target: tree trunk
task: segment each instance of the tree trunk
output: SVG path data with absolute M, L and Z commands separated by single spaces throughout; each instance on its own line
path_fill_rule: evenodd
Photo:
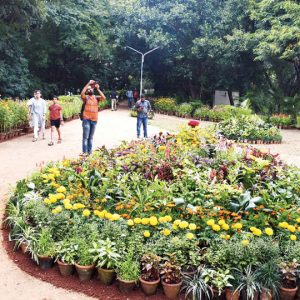
M 233 107 L 234 103 L 232 95 L 232 90 L 228 89 L 230 90 L 227 90 L 230 103 L 230 105 L 232 105 Z

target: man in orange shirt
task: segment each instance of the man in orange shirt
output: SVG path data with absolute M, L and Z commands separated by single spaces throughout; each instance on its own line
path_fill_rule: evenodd
M 102 91 L 100 89 L 100 85 L 93 80 L 90 80 L 85 86 L 81 92 L 81 97 L 84 103 L 84 107 L 82 116 L 83 136 L 82 149 L 83 153 L 91 154 L 92 150 L 93 138 L 97 123 L 98 117 L 98 105 L 99 101 L 104 101 L 106 98 Z M 99 96 L 96 97 L 94 94 L 94 89 L 98 90 Z

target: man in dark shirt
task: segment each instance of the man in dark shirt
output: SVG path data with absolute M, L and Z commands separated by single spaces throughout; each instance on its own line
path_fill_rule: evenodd
M 136 105 L 137 115 L 137 137 L 140 138 L 140 133 L 141 125 L 143 124 L 144 137 L 147 138 L 148 136 L 147 128 L 148 118 L 148 113 L 151 109 L 151 106 L 149 101 L 145 99 L 145 95 L 143 93 L 141 96 L 141 100 L 137 101 Z

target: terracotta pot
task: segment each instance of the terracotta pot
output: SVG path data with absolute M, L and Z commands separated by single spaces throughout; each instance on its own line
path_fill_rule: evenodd
M 298 285 L 298 289 L 296 293 L 295 300 L 300 300 L 300 289 Z
M 286 300 L 294 300 L 296 294 L 298 289 L 298 287 L 292 289 L 281 287 L 280 288 L 280 298 Z
M 28 247 L 28 243 L 26 242 L 22 242 L 20 245 L 21 250 L 24 255 L 27 251 Z
M 94 270 L 94 265 L 85 266 L 77 265 L 75 262 L 75 267 L 79 277 L 80 282 L 81 281 L 86 281 L 90 280 Z
M 114 281 L 116 274 L 114 270 L 110 269 L 106 269 L 100 268 L 98 267 L 97 269 L 100 281 L 102 283 L 106 285 L 110 285 Z
M 240 292 L 239 291 L 235 291 L 228 288 L 225 290 L 226 300 L 239 300 L 240 294 Z
M 58 263 L 59 270 L 62 276 L 69 276 L 73 273 L 74 269 L 74 265 L 72 264 L 68 264 L 63 262 L 59 260 L 57 260 L 57 265 Z
M 44 256 L 38 255 L 38 263 L 41 269 L 46 270 L 50 269 L 53 265 L 53 258 L 48 256 Z
M 117 278 L 118 280 L 118 286 L 119 290 L 123 293 L 130 293 L 136 286 L 136 281 L 132 280 L 131 281 L 125 280 L 123 280 L 119 278 Z
M 272 294 L 270 290 L 268 289 L 263 289 L 260 295 L 260 300 L 272 300 Z
M 179 294 L 182 283 L 182 281 L 176 284 L 169 284 L 164 282 L 164 280 L 162 280 L 162 284 L 165 296 L 169 299 L 175 299 L 177 296 Z
M 241 294 L 242 297 L 240 298 L 243 300 L 248 300 L 247 293 L 244 291 L 242 291 Z M 253 299 L 254 300 L 258 300 L 259 296 L 259 293 L 256 293 Z
M 160 282 L 160 278 L 159 278 L 155 281 L 148 281 L 144 280 L 140 277 L 139 279 L 141 284 L 142 289 L 145 294 L 149 296 L 155 294 L 158 286 Z

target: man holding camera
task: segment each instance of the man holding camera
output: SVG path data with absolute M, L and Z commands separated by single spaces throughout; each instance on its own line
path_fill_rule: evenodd
M 141 126 L 143 123 L 144 138 L 147 138 L 148 136 L 147 130 L 148 116 L 149 111 L 151 111 L 151 106 L 149 101 L 145 99 L 145 95 L 143 94 L 141 94 L 141 99 L 138 101 L 137 102 L 135 106 L 137 111 L 137 138 L 140 138 L 140 132 Z
M 90 80 L 85 86 L 81 92 L 81 97 L 83 101 L 82 121 L 83 131 L 83 136 L 82 149 L 83 153 L 91 154 L 92 150 L 93 138 L 97 123 L 98 119 L 98 103 L 105 100 L 106 98 L 102 91 L 100 89 L 100 84 L 93 80 Z M 99 96 L 94 96 L 94 89 L 98 90 Z

